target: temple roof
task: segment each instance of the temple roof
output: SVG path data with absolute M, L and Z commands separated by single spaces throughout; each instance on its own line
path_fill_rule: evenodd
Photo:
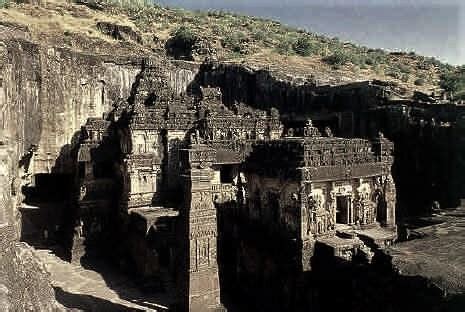
M 341 138 L 329 136 L 324 137 L 315 133 L 315 136 L 301 137 L 287 137 L 275 140 L 260 141 L 253 145 L 253 149 L 246 161 L 247 170 L 268 176 L 319 181 L 337 179 L 344 179 L 348 177 L 364 177 L 377 175 L 389 171 L 393 161 L 393 144 L 388 140 L 381 137 L 374 140 Z

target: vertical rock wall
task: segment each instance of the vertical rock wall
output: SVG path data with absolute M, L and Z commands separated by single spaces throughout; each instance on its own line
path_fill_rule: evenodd
M 113 103 L 119 98 L 127 98 L 140 68 L 140 64 L 126 60 L 109 61 L 104 57 L 80 54 L 57 48 L 47 48 L 26 42 L 10 41 L 7 45 L 7 54 L 2 74 L 3 78 L 3 97 L 0 102 L 0 108 L 3 113 L 2 127 L 17 144 L 16 149 L 18 155 L 23 155 L 33 145 L 38 145 L 38 150 L 35 159 L 34 173 L 69 172 L 71 164 L 66 162 L 70 148 L 77 139 L 78 132 L 88 117 L 100 117 L 111 109 Z

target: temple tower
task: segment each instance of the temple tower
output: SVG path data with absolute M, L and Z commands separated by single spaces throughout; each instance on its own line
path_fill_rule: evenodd
M 181 157 L 185 170 L 183 175 L 185 200 L 180 212 L 181 221 L 180 236 L 181 249 L 179 254 L 183 256 L 180 265 L 178 311 L 224 311 L 221 305 L 217 257 L 217 216 L 215 207 L 212 200 L 211 188 L 212 164 L 216 158 L 216 151 L 203 144 L 191 144 L 188 149 L 181 150 Z

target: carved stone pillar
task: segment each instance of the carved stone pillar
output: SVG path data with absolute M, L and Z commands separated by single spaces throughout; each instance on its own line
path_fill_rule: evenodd
M 396 203 L 396 191 L 395 184 L 393 180 L 391 175 L 389 175 L 388 177 L 387 175 L 384 185 L 384 193 L 386 205 L 386 226 L 389 227 L 395 227 L 396 225 L 395 213 Z
M 181 238 L 181 247 L 180 254 L 182 258 L 180 265 L 179 290 L 180 290 L 178 306 L 180 311 L 221 311 L 220 292 L 217 257 L 217 218 L 216 209 L 212 201 L 211 186 L 211 166 L 216 157 L 216 151 L 204 145 L 195 144 L 181 151 L 181 156 L 185 170 L 183 175 L 185 203 L 180 212 L 181 224 L 180 234 Z

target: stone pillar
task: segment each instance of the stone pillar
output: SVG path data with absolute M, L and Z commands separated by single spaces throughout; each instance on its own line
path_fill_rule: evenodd
M 396 219 L 395 215 L 396 203 L 396 189 L 395 184 L 391 175 L 389 175 L 385 178 L 384 189 L 384 193 L 386 204 L 386 226 L 389 227 L 396 227 Z
M 181 159 L 185 170 L 183 175 L 185 200 L 180 212 L 181 223 L 180 236 L 180 243 L 182 247 L 180 251 L 181 261 L 179 285 L 178 289 L 180 290 L 178 306 L 179 310 L 196 312 L 209 311 L 224 311 L 220 302 L 220 290 L 217 257 L 217 218 L 216 209 L 212 201 L 211 186 L 211 166 L 216 158 L 216 151 L 204 145 L 196 144 L 186 149 L 181 150 Z

